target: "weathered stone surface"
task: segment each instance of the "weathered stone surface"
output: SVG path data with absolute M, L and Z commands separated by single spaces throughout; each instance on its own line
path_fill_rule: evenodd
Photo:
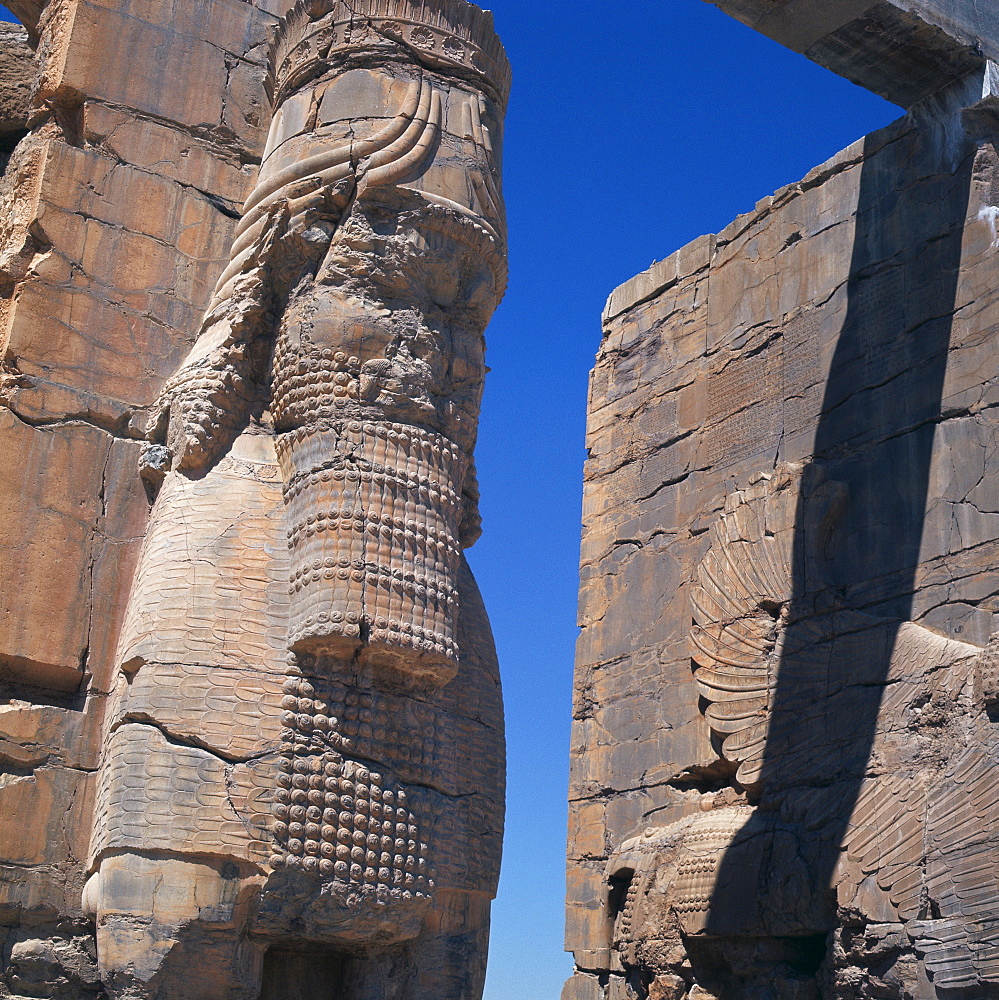
M 951 84 L 986 61 L 999 62 L 999 13 L 993 5 L 970 0 L 705 0 L 743 22 L 839 74 L 907 108 Z
M 0 665 L 3 675 L 33 687 L 74 693 L 90 669 L 90 654 L 111 653 L 105 629 L 120 619 L 125 600 L 116 581 L 133 567 L 143 527 L 145 504 L 141 486 L 134 481 L 133 469 L 139 453 L 138 444 L 120 440 L 81 420 L 37 427 L 26 424 L 11 411 L 0 407 L 0 503 L 11 518 L 0 541 L 0 633 L 3 637 Z M 77 582 L 72 588 L 65 585 L 67 578 Z
M 615 290 L 604 313 L 604 339 L 591 377 L 570 798 L 567 941 L 578 966 L 566 996 L 744 1000 L 993 997 L 999 989 L 995 811 L 999 782 L 993 696 L 999 539 L 994 500 L 996 307 L 996 122 L 980 99 L 990 71 L 982 69 L 935 94 L 902 120 L 854 145 L 713 236 L 703 238 Z M 806 30 L 810 17 L 845 5 L 769 5 L 783 30 Z M 757 15 L 763 5 L 743 4 L 741 16 Z
M 26 132 L 31 103 L 31 91 L 35 76 L 35 66 L 32 52 L 28 45 L 27 33 L 18 25 L 5 22 L 0 24 L 0 157 L 0 165 L 5 166 L 10 153 Z
M 3 601 L 4 669 L 9 674 L 26 676 L 42 687 L 75 690 L 85 669 L 91 590 L 89 580 L 103 488 L 103 474 L 112 441 L 109 434 L 85 424 L 41 428 L 31 427 L 8 410 L 0 410 L 3 446 L 1 484 L 4 508 L 11 516 L 3 537 Z M 64 486 L 49 496 L 42 473 L 50 469 Z M 87 584 L 68 588 L 63 585 L 67 577 Z
M 32 601 L 90 600 L 59 585 L 63 574 L 82 577 L 90 564 L 130 575 L 117 553 L 123 539 L 140 536 L 147 503 L 131 472 L 135 447 L 123 439 L 140 436 L 147 406 L 186 351 L 226 254 L 237 209 L 252 183 L 255 137 L 248 134 L 244 147 L 218 134 L 211 120 L 198 130 L 170 117 L 169 107 L 149 105 L 153 121 L 120 92 L 112 109 L 98 93 L 108 80 L 108 72 L 77 77 L 85 53 L 104 61 L 110 26 L 73 3 L 48 4 L 39 58 L 43 73 L 61 73 L 58 84 L 45 84 L 37 94 L 33 133 L 21 142 L 2 180 L 3 228 L 0 262 L 6 299 L 2 312 L 0 402 L 23 420 L 40 428 L 39 441 L 57 437 L 56 420 L 89 424 L 121 441 L 109 466 L 111 516 L 88 545 L 39 546 L 31 560 L 5 561 L 4 600 L 11 602 L 7 627 L 0 634 L 0 659 L 80 668 L 80 651 L 115 641 L 113 615 L 120 617 L 125 596 L 120 586 L 95 588 L 95 599 L 108 609 L 100 619 L 83 612 L 59 616 L 52 636 L 30 635 L 38 616 Z M 228 27 L 201 22 L 206 33 L 220 29 L 225 37 L 263 35 L 275 22 L 274 13 L 241 3 L 228 11 Z M 67 468 L 40 456 L 24 473 L 34 478 L 33 495 L 50 497 L 58 511 Z M 176 32 L 164 40 L 157 55 L 174 64 L 190 38 Z M 91 481 L 86 504 L 99 504 L 102 491 L 99 462 L 83 471 Z M 201 94 L 208 78 L 192 75 L 181 90 Z M 131 80 L 132 58 L 115 63 Z M 190 23 L 181 6 L 173 9 L 179 26 Z M 262 95 L 265 69 L 260 56 L 257 85 Z M 93 656 L 108 674 L 109 658 Z M 146 14 L 132 10 L 130 19 L 138 24 Z M 163 86 L 149 100 L 178 89 Z M 80 561 L 60 567 L 59 559 Z M 72 49 L 75 63 L 63 58 Z
M 46 0 L 12 0 L 8 8 L 19 20 L 26 31 L 32 44 L 36 44 L 38 36 L 38 27 L 42 12 L 46 4 Z
M 604 991 L 597 977 L 583 974 L 576 974 L 567 981 L 563 989 L 561 1000 L 602 1000 Z
M 502 703 L 488 621 L 462 551 L 479 535 L 473 454 L 484 367 L 483 329 L 505 286 L 505 225 L 497 168 L 510 70 L 489 16 L 461 0 L 376 2 L 11 0 L 27 31 L 0 35 L 0 142 L 19 140 L 0 181 L 0 507 L 7 526 L 0 544 L 0 838 L 0 995 L 87 998 L 314 997 L 316 987 L 358 1000 L 476 997 L 481 991 L 503 821 Z

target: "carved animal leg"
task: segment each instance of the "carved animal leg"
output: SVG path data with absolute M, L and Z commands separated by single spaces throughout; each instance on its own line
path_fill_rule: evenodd
M 88 883 L 86 901 L 96 917 L 99 963 L 107 992 L 116 1000 L 256 1000 L 260 993 L 262 948 L 247 941 L 245 934 L 249 905 L 258 888 L 253 879 L 244 878 L 239 866 L 231 862 L 151 857 L 125 852 L 104 858 L 98 871 Z
M 404 996 L 406 1000 L 459 1000 L 481 996 L 485 977 L 489 930 L 490 899 L 486 894 L 447 890 L 440 890 L 425 921 L 422 935 L 407 947 L 414 963 L 414 973 Z

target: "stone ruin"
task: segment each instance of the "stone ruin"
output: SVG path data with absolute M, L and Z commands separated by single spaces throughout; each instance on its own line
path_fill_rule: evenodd
M 0 440 L 0 759 L 0 1000 L 474 1000 L 480 995 L 502 832 L 503 744 L 499 680 L 487 619 L 462 552 L 479 534 L 473 452 L 484 369 L 482 332 L 505 286 L 505 229 L 498 163 L 510 70 L 488 14 L 460 0 L 8 0 L 23 24 L 0 34 Z M 567 943 L 577 963 L 564 1000 L 996 1000 L 999 996 L 999 611 L 999 494 L 994 363 L 999 322 L 999 9 L 973 0 L 715 0 L 730 15 L 908 109 L 907 115 L 613 292 L 591 390 L 571 802 Z
M 727 13 L 908 110 L 903 119 L 859 141 L 716 234 L 699 239 L 613 291 L 603 316 L 604 335 L 590 383 L 568 846 L 567 944 L 577 964 L 562 1000 L 995 1000 L 999 994 L 999 386 L 999 5 L 968 0 L 714 0 Z
M 504 749 L 499 678 L 488 622 L 463 552 L 480 534 L 473 454 L 484 373 L 484 329 L 506 286 L 505 222 L 498 163 L 511 70 L 488 13 L 460 0 L 8 0 L 26 30 L 9 29 L 0 52 L 0 148 L 8 159 L 1 183 L 0 588 L 0 929 L 0 997 L 190 1000 L 470 1000 L 480 996 L 503 824 Z

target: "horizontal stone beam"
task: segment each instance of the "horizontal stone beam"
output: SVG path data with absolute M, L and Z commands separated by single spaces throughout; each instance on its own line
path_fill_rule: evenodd
M 738 20 L 833 71 L 907 109 L 987 61 L 999 61 L 999 2 L 975 0 L 705 0 Z
M 26 27 L 32 46 L 38 42 L 38 25 L 43 10 L 49 0 L 8 0 L 4 5 Z

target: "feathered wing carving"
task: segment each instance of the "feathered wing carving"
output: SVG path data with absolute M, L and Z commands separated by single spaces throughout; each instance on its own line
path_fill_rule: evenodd
M 945 639 L 908 622 L 900 628 L 891 664 L 892 671 L 879 718 L 879 773 L 864 780 L 843 844 L 850 858 L 888 894 L 936 985 L 950 990 L 999 980 L 999 741 L 978 694 L 976 676 L 982 653 L 977 647 Z M 917 759 L 905 759 L 916 747 Z M 953 746 L 964 748 L 956 756 Z
M 708 704 L 704 714 L 719 740 L 725 758 L 739 763 L 738 780 L 747 786 L 758 781 L 766 737 L 771 696 L 776 677 L 778 626 L 774 611 L 790 598 L 791 533 L 781 525 L 768 524 L 768 493 L 757 490 L 757 495 L 746 500 L 740 493 L 711 529 L 711 545 L 700 567 L 691 599 L 694 623 L 690 633 L 698 692 Z
M 715 525 L 691 595 L 693 623 L 690 634 L 695 684 L 705 703 L 704 714 L 726 759 L 738 764 L 737 780 L 745 786 L 787 774 L 835 772 L 837 750 L 808 720 L 822 717 L 823 707 L 805 702 L 821 690 L 829 712 L 850 684 L 865 683 L 866 658 L 883 651 L 888 663 L 870 760 L 841 845 L 848 858 L 887 895 L 937 986 L 956 989 L 999 980 L 999 734 L 988 718 L 976 678 L 983 650 L 936 634 L 913 622 L 892 623 L 850 610 L 830 612 L 785 628 L 792 587 L 792 526 L 797 491 L 770 482 L 732 496 Z M 768 798 L 784 820 L 798 822 L 821 835 L 829 814 L 841 804 L 825 788 L 812 793 L 800 785 L 793 794 L 772 793 Z M 801 681 L 802 705 L 784 705 L 780 721 L 773 718 L 773 699 L 781 666 L 790 663 Z M 786 755 L 771 774 L 774 744 Z M 769 740 L 768 774 L 761 775 Z M 952 747 L 965 747 L 955 758 Z
M 972 987 L 982 982 L 999 982 L 999 821 L 999 748 L 993 735 L 980 725 L 969 737 L 970 746 L 935 774 L 919 776 L 901 773 L 866 780 L 858 800 L 844 846 L 863 872 L 873 874 L 896 908 L 936 985 L 948 989 Z
M 956 986 L 975 981 L 968 974 L 970 965 L 982 981 L 999 982 L 999 914 L 996 903 L 999 898 L 999 842 L 999 782 L 997 778 L 999 755 L 994 739 L 988 747 L 969 747 L 946 771 L 943 781 L 928 810 L 926 854 L 927 882 L 931 897 L 937 899 L 942 919 L 918 927 L 918 945 L 926 952 L 927 962 L 939 980 Z

